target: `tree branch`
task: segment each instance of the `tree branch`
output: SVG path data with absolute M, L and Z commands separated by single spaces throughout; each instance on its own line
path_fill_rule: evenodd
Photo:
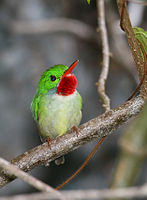
M 77 138 L 75 131 L 70 131 L 66 134 L 60 137 L 59 137 L 55 140 L 51 141 L 51 149 L 49 148 L 47 143 L 45 143 L 36 147 L 25 153 L 15 158 L 10 162 L 15 165 L 25 172 L 29 171 L 34 168 L 40 165 L 43 165 L 56 159 L 59 157 L 64 155 L 71 151 L 72 151 L 87 143 L 95 138 L 101 138 L 101 137 L 109 135 L 121 125 L 140 112 L 145 102 L 143 97 L 142 96 L 138 96 L 132 100 L 125 103 L 121 105 L 116 108 L 109 111 L 87 122 L 79 127 L 79 134 Z M 15 178 L 3 172 L 0 172 L 0 187 L 2 187 L 11 181 Z
M 100 76 L 100 77 L 97 84 L 98 86 L 98 91 L 103 102 L 103 106 L 106 112 L 110 110 L 110 100 L 108 96 L 106 95 L 105 88 L 105 83 L 108 76 L 109 66 L 109 55 L 110 57 L 109 48 L 108 39 L 106 26 L 105 23 L 105 13 L 104 4 L 104 0 L 97 0 L 97 7 L 99 27 L 102 43 L 103 60 L 102 63 L 102 70 Z
M 126 34 L 128 41 L 133 57 L 136 64 L 137 71 L 139 75 L 139 78 L 141 81 L 144 73 L 144 62 L 141 54 L 140 47 L 138 43 L 137 38 L 136 38 L 130 21 L 126 4 L 126 0 L 117 0 L 118 8 L 121 18 L 121 25 L 123 25 L 123 28 Z M 147 98 L 147 76 L 146 76 L 143 84 L 142 85 L 141 90 L 141 94 L 145 97 L 143 98 Z
M 109 199 L 111 198 L 116 199 L 121 198 L 126 199 L 131 198 L 143 198 L 147 197 L 147 183 L 143 185 L 138 187 L 123 188 L 121 189 L 111 189 L 93 190 L 75 190 L 61 191 L 62 194 L 66 197 L 70 199 L 79 200 L 83 199 L 85 200 L 96 199 L 94 200 Z M 0 197 L 0 200 L 44 200 L 55 199 L 55 197 L 47 193 L 36 193 L 32 194 L 29 194 L 19 195 L 8 197 Z
M 7 161 L 2 158 L 0 158 L 0 167 L 3 168 L 3 172 L 6 173 L 7 173 L 12 176 L 14 176 L 21 179 L 34 187 L 39 190 L 43 192 L 48 192 L 53 194 L 53 196 L 59 199 L 65 200 L 66 198 L 59 192 L 46 184 L 30 175 L 29 175 L 23 171 L 21 170 L 16 166 L 11 164 Z M 51 195 L 49 194 L 48 194 L 49 196 Z

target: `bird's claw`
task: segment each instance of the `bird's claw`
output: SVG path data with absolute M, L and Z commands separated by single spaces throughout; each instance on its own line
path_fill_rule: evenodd
M 72 127 L 72 129 L 76 132 L 77 138 L 79 134 L 79 131 L 77 127 L 75 126 Z
M 51 151 L 51 147 L 50 142 L 51 141 L 49 136 L 48 138 L 47 136 L 47 140 L 48 146 L 50 149 Z

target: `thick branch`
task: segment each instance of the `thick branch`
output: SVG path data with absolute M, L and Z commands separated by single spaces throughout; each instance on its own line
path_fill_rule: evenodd
M 106 26 L 105 23 L 105 13 L 104 4 L 104 0 L 97 0 L 98 16 L 99 27 L 102 43 L 103 60 L 102 63 L 102 69 L 99 80 L 98 81 L 98 91 L 103 102 L 103 106 L 105 110 L 106 111 L 110 110 L 110 100 L 108 96 L 106 95 L 105 88 L 105 83 L 108 76 L 109 66 L 109 55 L 110 57 L 109 48 L 108 39 Z
M 74 150 L 87 143 L 95 138 L 102 137 L 108 135 L 118 128 L 121 125 L 140 112 L 145 102 L 142 96 L 141 96 L 136 97 L 136 98 L 121 105 L 116 108 L 109 111 L 87 122 L 79 127 L 79 134 L 77 138 L 75 131 L 70 131 L 66 134 L 60 137 L 55 140 L 51 141 L 51 149 L 49 148 L 48 147 L 47 143 L 42 144 L 19 156 L 12 160 L 11 163 L 16 165 L 21 169 L 27 172 L 36 167 L 40 165 L 42 165 L 52 161 L 63 155 L 67 154 L 69 152 Z M 10 177 L 2 172 L 0 174 L 0 187 L 4 186 L 5 185 L 14 179 L 14 177 Z
M 6 171 L 9 175 L 18 177 L 19 178 L 31 185 L 37 189 L 43 192 L 46 192 L 53 193 L 53 197 L 54 196 L 59 199 L 65 200 L 64 196 L 59 192 L 54 189 L 41 181 L 28 174 L 21 170 L 16 166 L 11 164 L 7 161 L 2 158 L 0 158 L 0 167 L 3 168 L 4 173 L 6 173 Z
M 70 199 L 79 200 L 83 199 L 85 200 L 96 199 L 94 200 L 109 199 L 111 198 L 116 199 L 121 198 L 126 199 L 131 198 L 131 199 L 136 197 L 137 198 L 143 198 L 147 197 L 147 184 L 145 184 L 143 185 L 138 187 L 134 187 L 117 189 L 111 189 L 93 190 L 74 190 L 62 191 L 61 193 L 65 196 Z M 19 195 L 18 195 L 10 197 L 1 197 L 0 200 L 44 200 L 55 199 L 55 197 L 50 195 L 46 193 L 33 193 L 35 194 Z

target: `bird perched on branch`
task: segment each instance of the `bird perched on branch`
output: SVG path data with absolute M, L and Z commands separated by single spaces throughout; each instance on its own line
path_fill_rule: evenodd
M 59 64 L 52 67 L 46 70 L 42 75 L 38 84 L 37 92 L 32 101 L 31 105 L 31 109 L 35 120 L 39 129 L 41 139 L 44 143 L 45 139 L 50 147 L 50 141 L 57 137 L 62 135 L 72 128 L 76 128 L 80 123 L 82 115 L 81 111 L 82 107 L 82 99 L 79 93 L 76 89 L 77 85 L 77 80 L 75 76 L 72 72 L 75 67 L 79 61 L 77 60 L 68 68 L 67 66 Z M 61 163 L 64 161 L 62 159 Z

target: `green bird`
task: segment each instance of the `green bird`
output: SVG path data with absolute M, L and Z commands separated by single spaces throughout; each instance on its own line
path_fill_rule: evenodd
M 37 123 L 41 139 L 43 142 L 47 140 L 50 147 L 50 141 L 57 137 L 62 135 L 72 128 L 76 128 L 80 123 L 82 116 L 82 111 L 81 113 L 82 105 L 82 99 L 79 93 L 76 89 L 77 85 L 77 80 L 75 76 L 72 72 L 75 67 L 79 61 L 77 60 L 68 68 L 67 66 L 59 64 L 52 67 L 46 70 L 42 75 L 39 81 L 37 91 L 32 101 L 31 105 L 31 109 L 33 113 L 34 118 Z

